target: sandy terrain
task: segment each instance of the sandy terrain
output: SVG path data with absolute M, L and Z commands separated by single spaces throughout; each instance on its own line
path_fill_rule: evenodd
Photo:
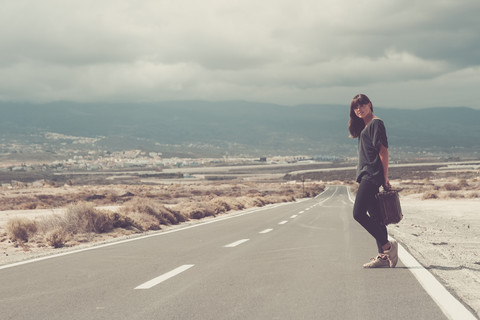
M 446 287 L 469 306 L 480 317 L 480 199 L 444 199 L 422 200 L 420 193 L 401 196 L 404 219 L 400 224 L 389 227 L 389 232 L 404 245 L 418 261 L 443 282 Z M 61 252 L 70 249 L 34 248 L 30 248 L 28 252 L 19 247 L 15 248 L 8 241 L 0 242 L 0 265 L 6 264 L 42 255 Z M 44 210 L 13 210 L 0 212 L 0 233 L 4 233 L 5 224 L 9 218 L 20 216 L 39 219 L 43 216 L 56 213 L 61 215 L 61 209 L 46 209 Z M 110 239 L 104 235 L 96 235 L 93 240 L 98 242 L 113 241 L 126 237 L 118 234 L 116 239 Z M 87 243 L 79 246 L 80 247 L 91 245 Z
M 416 195 L 401 197 L 404 218 L 398 225 L 389 227 L 389 232 L 406 247 L 415 258 L 444 284 L 447 289 L 452 292 L 472 309 L 480 317 L 480 200 L 453 199 L 445 200 L 420 200 Z

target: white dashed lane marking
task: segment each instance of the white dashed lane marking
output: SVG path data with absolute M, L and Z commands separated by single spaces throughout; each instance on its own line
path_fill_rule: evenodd
M 235 242 L 225 245 L 224 247 L 229 248 L 235 247 L 246 242 L 250 240 L 251 239 L 241 239 L 243 240 L 239 240 Z
M 258 233 L 263 234 L 273 231 L 273 229 L 266 229 L 260 232 Z
M 285 220 L 280 222 L 277 224 L 281 225 L 285 224 L 289 221 Z
M 183 265 L 173 270 L 153 279 L 142 284 L 136 287 L 135 290 L 142 289 L 149 289 L 173 277 L 185 271 L 194 266 L 193 264 L 188 264 L 190 265 Z

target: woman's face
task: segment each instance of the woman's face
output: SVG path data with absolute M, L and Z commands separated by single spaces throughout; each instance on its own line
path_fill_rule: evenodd
M 354 108 L 355 113 L 357 117 L 363 119 L 366 117 L 371 115 L 372 111 L 371 106 L 370 108 L 370 103 L 365 104 L 361 105 L 360 105 Z

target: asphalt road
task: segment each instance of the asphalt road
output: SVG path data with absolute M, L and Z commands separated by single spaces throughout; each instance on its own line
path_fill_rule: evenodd
M 363 269 L 361 265 L 377 253 L 375 242 L 351 217 L 352 206 L 345 187 L 332 187 L 316 198 L 299 202 L 254 209 L 218 218 L 207 222 L 160 233 L 154 236 L 102 247 L 7 268 L 0 269 L 0 319 L 256 319 L 447 319 L 441 310 L 401 261 L 395 269 Z

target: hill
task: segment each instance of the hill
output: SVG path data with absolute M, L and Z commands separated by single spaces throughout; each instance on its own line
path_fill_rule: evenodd
M 347 128 L 349 107 L 340 105 L 309 105 L 289 106 L 239 101 L 210 102 L 202 101 L 175 101 L 154 103 L 85 103 L 59 102 L 46 104 L 0 103 L 0 133 L 4 142 L 21 139 L 39 143 L 44 132 L 53 132 L 69 136 L 90 137 L 101 137 L 95 143 L 96 147 L 115 150 L 136 148 L 154 151 L 173 148 L 206 153 L 229 154 L 355 154 L 356 140 L 348 138 Z M 440 150 L 447 152 L 460 149 L 480 150 L 480 125 L 480 110 L 461 107 L 428 108 L 419 110 L 375 108 L 375 114 L 385 120 L 390 146 L 415 150 Z

